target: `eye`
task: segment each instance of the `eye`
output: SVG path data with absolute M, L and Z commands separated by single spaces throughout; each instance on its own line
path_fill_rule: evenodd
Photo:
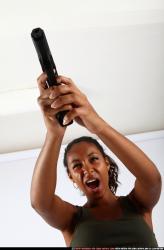
M 93 162 L 99 159 L 100 158 L 93 156 L 95 157 L 91 157 L 90 160 L 92 162 Z
M 80 163 L 76 163 L 73 167 L 73 169 L 77 169 L 82 167 L 82 164 Z

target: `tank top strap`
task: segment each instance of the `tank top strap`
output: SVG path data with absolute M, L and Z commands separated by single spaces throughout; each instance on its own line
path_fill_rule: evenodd
M 81 221 L 90 219 L 91 216 L 87 209 L 84 208 L 84 207 L 76 205 L 77 209 L 76 219 L 78 222 L 82 222 Z

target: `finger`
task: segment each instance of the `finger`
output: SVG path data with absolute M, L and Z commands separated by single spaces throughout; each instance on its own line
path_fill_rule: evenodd
M 72 110 L 74 108 L 70 105 L 65 105 L 59 109 L 53 110 L 55 109 L 49 108 L 47 109 L 45 113 L 46 115 L 50 116 L 54 116 L 58 113 L 64 111 L 68 111 L 68 112 Z
M 46 98 L 46 95 L 42 95 L 38 97 L 37 100 L 38 103 L 41 108 L 44 109 L 44 106 L 47 107 L 49 106 L 50 107 L 53 101 L 52 100 L 48 98 L 48 95 Z
M 52 108 L 58 108 L 63 106 L 64 105 L 69 104 L 73 104 L 78 107 L 78 106 L 82 105 L 82 98 L 79 98 L 82 96 L 72 93 L 71 94 L 61 95 L 57 98 L 55 100 L 51 105 Z
M 57 81 L 57 82 L 61 84 L 64 83 L 64 84 L 69 86 L 71 88 L 72 92 L 81 93 L 81 92 L 75 84 L 72 79 L 64 76 L 58 76 Z
M 61 76 L 61 75 L 57 77 L 57 82 L 60 83 L 64 83 L 68 85 L 73 84 L 74 84 L 74 83 L 71 78 L 70 78 L 63 76 Z
M 71 90 L 69 86 L 64 84 L 63 85 L 59 85 L 52 89 L 51 90 L 51 94 L 50 92 L 49 98 L 53 100 L 60 96 L 61 95 L 71 93 Z
M 75 109 L 75 108 L 71 110 L 64 116 L 63 123 L 63 125 L 66 125 L 72 121 L 77 117 L 79 116 L 78 108 Z
M 42 94 L 43 94 L 44 91 L 47 87 L 46 81 L 47 79 L 47 75 L 44 73 L 42 73 L 37 79 L 38 87 L 41 95 Z

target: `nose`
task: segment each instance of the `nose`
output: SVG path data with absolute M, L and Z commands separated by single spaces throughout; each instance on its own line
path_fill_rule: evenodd
M 93 167 L 88 165 L 89 164 L 85 164 L 84 162 L 82 169 L 84 175 L 88 175 L 93 173 L 94 171 Z

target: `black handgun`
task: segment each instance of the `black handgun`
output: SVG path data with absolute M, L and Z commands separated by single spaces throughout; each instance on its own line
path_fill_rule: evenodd
M 50 51 L 49 47 L 44 31 L 40 28 L 36 28 L 32 30 L 31 35 L 35 48 L 37 52 L 38 56 L 43 72 L 45 72 L 47 75 L 47 86 L 48 88 L 55 85 L 59 85 L 56 80 L 56 79 L 58 75 L 56 67 L 52 56 Z M 56 114 L 56 117 L 59 122 L 61 126 L 65 126 L 69 125 L 73 123 L 73 121 L 65 125 L 63 125 L 63 121 L 65 114 L 69 111 L 65 110 L 67 111 L 62 111 Z

